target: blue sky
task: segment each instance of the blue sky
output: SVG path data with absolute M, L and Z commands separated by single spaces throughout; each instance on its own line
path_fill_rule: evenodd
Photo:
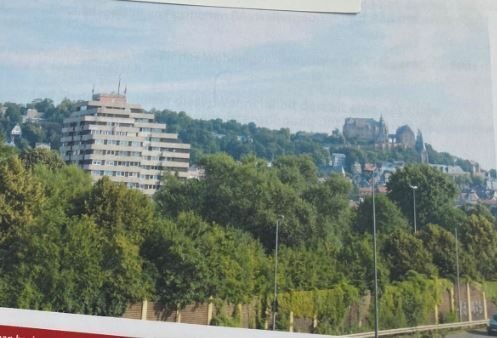
M 342 127 L 345 117 L 384 117 L 391 131 L 404 124 L 423 131 L 426 140 L 438 149 L 481 162 L 485 168 L 496 167 L 492 103 L 491 59 L 488 29 L 488 12 L 497 7 L 490 1 L 458 0 L 364 0 L 360 15 L 337 15 L 206 8 L 131 3 L 107 0 L 66 1 L 43 0 L 0 0 L 0 101 L 28 102 L 38 97 L 88 99 L 93 85 L 99 91 L 116 90 L 119 75 L 127 85 L 129 101 L 142 104 L 146 108 L 166 108 L 185 111 L 193 117 L 234 119 L 272 128 L 325 132 Z

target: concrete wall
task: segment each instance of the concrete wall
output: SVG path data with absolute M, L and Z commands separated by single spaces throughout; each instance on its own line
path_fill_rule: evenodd
M 130 305 L 124 314 L 123 318 L 188 323 L 193 324 L 208 325 L 215 316 L 233 319 L 231 323 L 236 326 L 255 329 L 258 309 L 255 301 L 250 304 L 223 304 L 217 307 L 212 303 L 189 305 L 179 311 L 174 308 L 166 311 L 160 304 L 145 301 L 141 303 Z M 482 288 L 476 284 L 461 283 L 460 293 L 461 297 L 462 321 L 485 319 L 497 312 L 497 305 L 487 300 Z M 441 303 L 433 309 L 433 313 L 428 324 L 436 324 L 456 320 L 459 307 L 456 287 L 442 293 Z M 365 295 L 360 302 L 351 306 L 345 316 L 344 321 L 346 327 L 358 329 L 368 323 L 372 301 L 371 295 Z M 314 326 L 320 324 L 313 318 L 300 318 L 296 317 L 291 313 L 288 330 L 298 332 L 312 332 Z M 265 319 L 267 329 L 269 328 L 271 320 L 270 310 L 266 310 L 263 314 L 258 314 Z M 235 318 L 235 314 L 240 314 Z

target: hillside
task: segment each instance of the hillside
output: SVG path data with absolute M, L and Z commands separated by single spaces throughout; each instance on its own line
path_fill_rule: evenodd
M 219 119 L 204 120 L 194 119 L 183 112 L 177 112 L 166 110 L 152 110 L 158 121 L 168 124 L 168 131 L 178 133 L 181 140 L 192 145 L 191 164 L 197 164 L 203 155 L 224 152 L 238 160 L 250 154 L 271 161 L 283 155 L 309 155 L 321 172 L 327 172 L 332 153 L 342 153 L 346 155 L 345 170 L 350 173 L 355 162 L 362 164 L 370 162 L 387 161 L 402 161 L 408 163 L 418 163 L 418 154 L 412 149 L 396 148 L 389 150 L 376 149 L 372 146 L 348 144 L 339 130 L 334 130 L 330 134 L 301 132 L 292 133 L 286 128 L 276 130 L 260 127 L 253 123 L 243 124 L 234 120 L 226 121 Z M 0 105 L 0 134 L 7 143 L 10 139 L 10 132 L 15 125 L 20 123 L 23 135 L 16 144 L 19 149 L 34 147 L 36 143 L 49 143 L 53 149 L 58 149 L 60 145 L 62 122 L 65 117 L 69 116 L 74 107 L 79 102 L 65 99 L 57 105 L 50 99 L 36 99 L 30 103 L 22 104 L 6 102 Z M 430 144 L 426 146 L 431 164 L 457 165 L 467 172 L 471 172 L 471 162 L 444 152 L 438 152 Z M 29 118 L 27 112 L 35 108 L 41 118 L 34 120 Z

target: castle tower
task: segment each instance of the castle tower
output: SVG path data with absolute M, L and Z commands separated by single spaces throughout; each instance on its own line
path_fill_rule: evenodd
M 416 141 L 416 150 L 418 153 L 418 157 L 420 162 L 426 164 L 430 163 L 429 162 L 428 153 L 426 149 L 426 145 L 425 145 L 421 131 L 418 128 L 418 131 Z
M 388 129 L 386 125 L 382 115 L 381 115 L 379 121 L 377 125 L 378 127 L 377 134 L 375 142 L 375 144 L 383 148 L 388 145 Z

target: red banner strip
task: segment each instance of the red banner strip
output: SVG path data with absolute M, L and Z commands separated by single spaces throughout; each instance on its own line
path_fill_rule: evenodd
M 4 326 L 0 326 L 0 338 L 100 338 L 131 338 L 128 337 L 109 335 L 89 333 L 74 332 L 68 331 L 64 331 L 44 329 L 28 328 L 24 327 Z

